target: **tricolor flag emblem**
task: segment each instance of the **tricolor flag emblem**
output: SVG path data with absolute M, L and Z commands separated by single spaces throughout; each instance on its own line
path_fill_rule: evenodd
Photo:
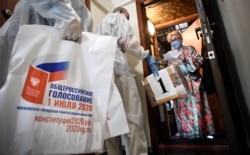
M 69 68 L 69 64 L 68 60 L 63 62 L 43 63 L 35 66 L 31 65 L 30 66 L 22 92 L 22 97 L 26 100 L 30 102 L 38 104 L 42 104 L 43 102 L 44 95 L 46 88 L 47 82 L 51 82 L 56 81 L 63 80 L 67 78 L 67 76 Z
M 67 75 L 69 67 L 69 62 L 58 62 L 56 63 L 45 63 L 37 65 L 36 68 L 46 71 L 50 73 L 49 80 L 48 82 L 63 80 L 67 78 Z

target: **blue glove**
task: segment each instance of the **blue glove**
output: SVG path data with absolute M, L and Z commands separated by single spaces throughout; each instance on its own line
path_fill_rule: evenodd
M 158 69 L 158 65 L 159 63 L 156 58 L 150 55 L 149 54 L 146 58 L 146 60 L 150 68 L 150 69 L 154 76 L 155 77 L 159 76 Z

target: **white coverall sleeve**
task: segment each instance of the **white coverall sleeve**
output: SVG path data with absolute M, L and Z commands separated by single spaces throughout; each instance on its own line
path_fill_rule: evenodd
M 109 35 L 116 36 L 118 39 L 118 44 L 121 49 L 123 52 L 127 52 L 140 59 L 144 59 L 148 56 L 149 52 L 148 50 L 143 50 L 145 49 L 141 46 L 140 45 L 137 39 L 134 34 L 129 22 L 125 16 L 119 13 L 111 13 L 107 15 L 106 16 L 99 25 L 96 30 L 97 33 L 103 35 Z
M 71 1 L 67 0 L 33 0 L 33 3 L 32 1 L 31 5 L 43 18 L 53 19 L 55 20 L 55 24 L 54 27 L 57 28 L 61 28 L 65 26 L 71 22 L 76 19 L 76 20 L 80 21 L 81 19 L 77 14 L 71 5 Z
M 55 20 L 54 27 L 58 29 L 61 35 L 62 39 L 70 40 L 78 42 L 81 42 L 82 38 L 82 28 L 80 22 L 81 22 L 81 18 L 77 15 L 77 13 L 72 6 L 72 2 L 69 0 L 34 0 L 32 4 L 31 5 L 37 13 L 38 12 L 43 18 L 47 19 L 51 19 Z
M 149 54 L 149 50 L 144 50 L 144 48 L 140 45 L 135 36 L 133 36 L 124 38 L 123 37 L 118 40 L 119 47 L 120 45 L 122 49 L 130 54 L 131 54 L 135 56 L 140 59 L 145 59 Z
M 124 51 L 129 53 L 140 59 L 144 59 L 148 56 L 149 52 L 150 51 L 146 50 L 142 47 L 134 34 L 134 33 L 131 27 L 129 22 L 125 17 L 124 15 L 120 15 L 124 18 L 120 19 L 122 20 L 121 24 L 122 24 L 120 27 L 120 31 L 124 32 L 123 33 L 123 35 L 119 38 L 118 43 Z

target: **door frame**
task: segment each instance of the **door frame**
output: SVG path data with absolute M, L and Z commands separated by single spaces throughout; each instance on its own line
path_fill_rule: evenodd
M 240 143 L 237 138 L 237 134 L 235 128 L 230 108 L 227 94 L 222 77 L 218 59 L 217 58 L 216 51 L 212 41 L 213 39 L 211 32 L 210 24 L 206 15 L 205 10 L 203 6 L 203 2 L 200 0 L 195 0 L 198 15 L 201 21 L 202 27 L 202 33 L 207 37 L 206 41 L 209 46 L 207 52 L 210 52 L 207 54 L 213 54 L 213 58 L 210 59 L 210 64 L 213 76 L 217 94 L 219 99 L 225 125 L 227 137 L 229 144 L 230 151 L 233 154 L 240 154 L 241 150 L 239 145 Z M 137 0 L 136 2 L 140 36 L 141 40 L 140 39 L 141 44 L 145 49 L 149 49 L 147 31 L 146 16 L 146 12 L 144 6 L 154 2 L 154 0 Z M 150 131 L 151 141 L 153 149 L 156 149 L 163 144 L 161 144 L 161 135 L 159 135 L 161 129 L 159 127 L 161 123 L 159 118 L 157 109 L 150 106 L 148 101 L 148 111 Z M 147 64 L 143 61 L 144 77 L 148 76 L 150 73 Z

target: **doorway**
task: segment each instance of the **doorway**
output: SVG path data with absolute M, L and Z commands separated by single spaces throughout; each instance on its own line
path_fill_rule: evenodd
M 186 45 L 193 44 L 204 59 L 204 64 L 201 71 L 203 77 L 203 81 L 206 90 L 213 115 L 216 132 L 213 139 L 200 139 L 184 141 L 176 136 L 175 121 L 175 115 L 173 111 L 169 110 L 165 104 L 155 107 L 148 106 L 150 127 L 151 132 L 152 146 L 159 150 L 170 149 L 171 144 L 193 144 L 190 148 L 195 147 L 196 144 L 203 144 L 209 148 L 210 146 L 219 144 L 218 151 L 226 152 L 229 151 L 229 145 L 230 137 L 228 140 L 227 131 L 227 127 L 231 125 L 225 125 L 225 116 L 229 116 L 227 112 L 221 108 L 225 108 L 224 102 L 226 102 L 223 92 L 223 86 L 217 86 L 219 79 L 215 77 L 213 72 L 216 70 L 219 74 L 221 72 L 217 67 L 217 60 L 209 57 L 208 53 L 211 47 L 204 38 L 206 37 L 204 30 L 203 20 L 200 11 L 197 10 L 197 1 L 177 0 L 179 1 L 173 0 L 164 1 L 156 0 L 147 0 L 139 3 L 137 7 L 143 11 L 141 16 L 144 20 L 140 22 L 145 24 L 148 19 L 155 25 L 155 33 L 152 37 L 145 28 L 144 31 L 147 35 L 146 37 L 141 36 L 141 38 L 146 38 L 145 41 L 141 40 L 142 45 L 146 48 L 151 50 L 151 54 L 155 56 L 159 60 L 163 59 L 163 55 L 167 52 L 171 50 L 171 46 L 166 40 L 167 36 L 171 31 L 178 30 L 183 34 L 184 40 Z M 146 71 L 145 77 L 151 73 Z M 213 26 L 213 23 L 208 23 L 212 26 Z M 228 117 L 226 121 L 231 120 Z M 143 68 L 147 70 L 147 66 Z M 178 148 L 176 145 L 174 149 Z

